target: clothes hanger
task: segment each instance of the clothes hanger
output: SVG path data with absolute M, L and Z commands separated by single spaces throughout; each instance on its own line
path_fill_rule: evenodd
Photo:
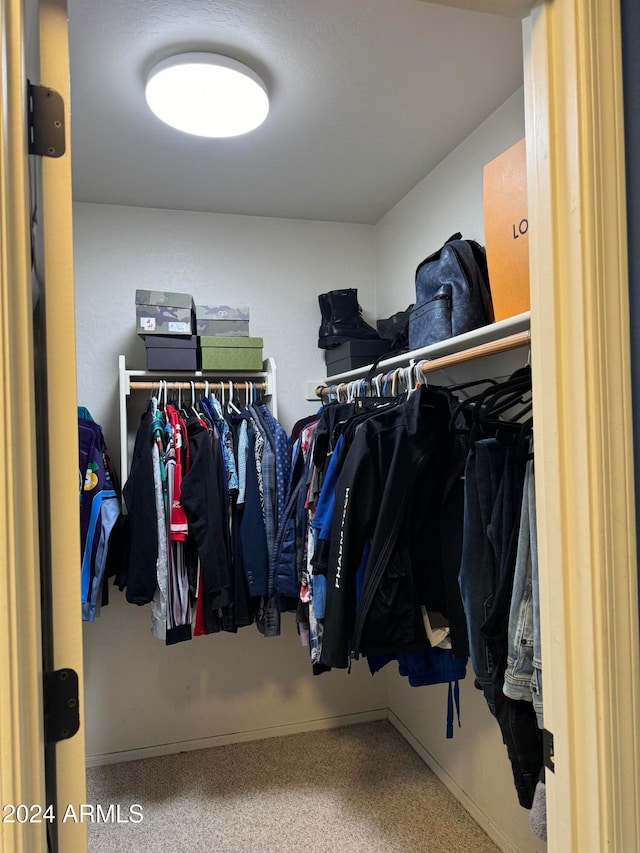
M 229 381 L 229 401 L 227 406 L 227 410 L 231 415 L 231 413 L 240 414 L 240 410 L 233 401 L 234 392 L 233 383 L 230 379 Z
M 196 395 L 195 382 L 190 380 L 191 390 L 191 412 L 197 419 L 200 424 L 206 428 L 207 428 L 207 425 L 203 419 L 200 411 L 196 407 Z
M 484 384 L 488 384 L 495 385 L 499 384 L 498 380 L 491 378 L 487 378 L 483 379 L 473 380 L 453 385 L 448 385 L 448 390 L 453 392 L 462 390 Z
M 470 387 L 481 384 L 490 385 L 477 394 L 468 397 L 459 402 L 452 414 L 450 421 L 450 430 L 455 434 L 469 434 L 478 430 L 491 432 L 496 425 L 492 421 L 492 415 L 496 417 L 501 413 L 511 408 L 519 401 L 524 402 L 522 398 L 530 389 L 530 373 L 523 373 L 522 368 L 501 382 L 493 379 L 476 380 L 456 386 L 453 388 Z M 454 426 L 461 412 L 468 426 L 463 428 Z M 498 409 L 498 401 L 502 397 L 506 407 Z M 507 421 L 500 421 L 501 425 Z
M 407 381 L 406 376 L 406 367 L 397 367 L 393 374 L 392 381 L 392 397 L 396 398 L 405 397 L 407 396 L 410 385 Z
M 505 412 L 517 404 L 527 402 L 523 398 L 531 393 L 531 376 L 530 371 L 517 371 L 507 379 L 485 390 L 480 396 L 478 411 L 487 416 L 496 416 Z
M 428 385 L 428 380 L 427 373 L 422 369 L 424 365 L 429 363 L 429 359 L 421 359 L 415 364 L 413 368 L 415 385 L 417 389 L 422 385 Z
M 519 430 L 522 424 L 522 420 L 532 409 L 531 392 L 531 376 L 529 370 L 524 369 L 515 372 L 512 376 L 480 393 L 471 411 L 471 415 L 475 429 L 480 431 L 484 434 L 495 435 L 497 430 Z M 506 418 L 502 417 L 506 412 L 510 416 Z
M 403 368 L 403 383 L 406 391 L 407 399 L 415 392 L 416 388 L 414 380 L 414 362 Z
M 403 367 L 399 367 L 395 370 L 392 385 L 392 395 L 395 397 L 402 397 L 407 396 L 410 386 L 410 382 L 407 381 L 407 368 Z
M 398 387 L 398 370 L 393 370 L 391 377 L 391 395 L 394 399 L 397 395 Z

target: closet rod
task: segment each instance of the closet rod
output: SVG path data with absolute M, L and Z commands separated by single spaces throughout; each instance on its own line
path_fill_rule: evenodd
M 211 391 L 222 390 L 229 391 L 233 388 L 233 391 L 239 390 L 243 391 L 253 389 L 259 392 L 266 392 L 268 385 L 264 382 L 249 383 L 245 381 L 231 381 L 217 382 L 213 381 L 206 383 L 202 381 L 187 382 L 183 381 L 167 381 L 166 386 L 167 390 L 183 390 L 190 391 L 193 387 L 197 390 L 206 390 L 207 388 Z M 141 390 L 150 390 L 159 389 L 160 383 L 164 389 L 165 382 L 153 381 L 136 381 L 130 380 L 129 385 L 130 389 Z
M 422 361 L 420 368 L 421 372 L 425 374 L 466 362 L 530 345 L 530 331 L 527 330 L 454 353 L 442 356 L 435 359 Z M 346 387 L 347 383 L 339 383 L 335 385 L 317 386 L 316 391 L 318 398 L 328 395 L 332 389 Z M 384 371 L 381 376 L 394 374 L 395 370 Z

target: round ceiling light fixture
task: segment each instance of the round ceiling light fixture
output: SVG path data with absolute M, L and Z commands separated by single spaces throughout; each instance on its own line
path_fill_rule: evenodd
M 165 123 L 181 131 L 203 137 L 229 137 L 244 134 L 258 127 L 266 119 L 269 109 L 268 93 L 265 84 L 253 70 L 236 60 L 217 54 L 201 52 L 178 54 L 162 61 L 151 70 L 146 83 L 146 100 L 153 113 Z

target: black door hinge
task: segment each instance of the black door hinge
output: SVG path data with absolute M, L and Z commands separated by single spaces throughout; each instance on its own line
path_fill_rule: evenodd
M 44 156 L 55 158 L 61 157 L 65 152 L 65 133 L 64 102 L 60 94 L 55 90 L 45 86 L 28 83 L 28 114 L 29 136 L 29 153 Z
M 68 668 L 44 673 L 44 726 L 46 743 L 53 743 L 70 738 L 77 733 L 80 724 L 79 703 L 79 682 L 77 673 L 73 670 Z
M 546 768 L 548 768 L 551 772 L 555 772 L 554 742 L 554 738 L 552 733 L 545 729 L 542 730 L 543 739 L 543 762 Z

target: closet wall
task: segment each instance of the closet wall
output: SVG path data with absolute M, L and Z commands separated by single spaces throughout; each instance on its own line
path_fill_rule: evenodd
M 106 440 L 117 462 L 119 441 L 117 406 L 117 355 L 126 354 L 128 367 L 145 368 L 144 346 L 135 333 L 134 295 L 136 287 L 191 291 L 197 301 L 249 304 L 252 334 L 264 336 L 264 353 L 277 359 L 280 419 L 289 431 L 295 420 L 316 408 L 303 397 L 304 378 L 324 375 L 324 364 L 316 343 L 320 317 L 316 294 L 335 287 L 356 287 L 366 314 L 374 317 L 374 228 L 365 226 L 77 204 L 74 211 L 78 380 L 78 399 L 104 427 Z M 149 634 L 150 610 L 125 603 L 123 594 L 113 589 L 110 604 L 95 623 L 84 624 L 86 747 L 90 763 L 140 748 L 156 752 L 209 744 L 223 739 L 305 729 L 329 720 L 356 720 L 386 713 L 385 679 L 373 679 L 362 670 L 350 675 L 339 671 L 315 678 L 311 675 L 307 649 L 300 647 L 291 616 L 284 616 L 285 630 L 282 637 L 265 639 L 251 626 L 234 635 L 214 635 L 168 648 Z
M 525 853 L 547 849 L 530 832 L 526 812 L 518 805 L 509 764 L 498 726 L 490 714 L 482 694 L 473 687 L 473 673 L 469 665 L 466 678 L 461 684 L 461 706 L 462 726 L 448 742 L 444 737 L 447 696 L 445 685 L 414 689 L 391 669 L 387 676 L 388 702 L 392 720 L 457 796 L 503 848 Z M 422 258 L 456 231 L 462 231 L 463 236 L 483 241 L 482 177 L 484 165 L 525 135 L 523 93 L 521 89 L 509 99 L 380 221 L 376 229 L 376 266 L 378 310 L 385 315 L 412 302 L 414 269 Z M 429 376 L 433 383 L 463 381 L 471 376 L 502 375 L 526 362 L 527 352 L 522 350 L 515 353 L 483 360 Z

